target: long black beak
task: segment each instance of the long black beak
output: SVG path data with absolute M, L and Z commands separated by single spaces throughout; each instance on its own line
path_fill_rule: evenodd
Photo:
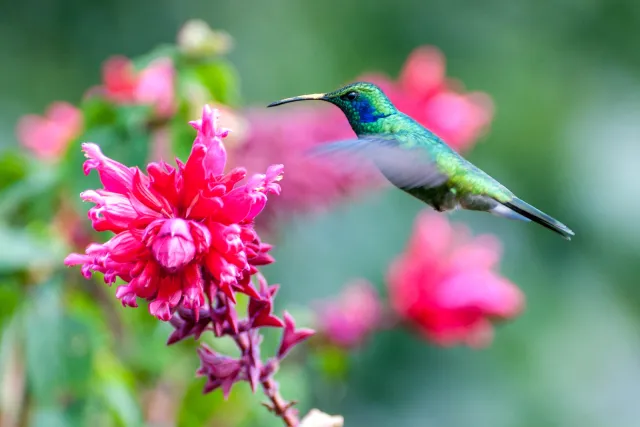
M 299 101 L 312 100 L 326 100 L 326 94 L 322 93 L 318 93 L 316 94 L 312 94 L 304 95 L 288 98 L 273 102 L 266 107 L 272 107 L 282 105 L 288 103 Z

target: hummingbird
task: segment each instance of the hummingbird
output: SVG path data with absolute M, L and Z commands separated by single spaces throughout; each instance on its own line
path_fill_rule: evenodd
M 328 102 L 340 108 L 358 138 L 322 144 L 314 150 L 316 154 L 336 154 L 345 153 L 357 156 L 358 161 L 353 164 L 358 166 L 371 162 L 390 183 L 440 212 L 462 209 L 487 212 L 503 218 L 535 222 L 559 234 L 569 241 L 575 233 L 562 223 L 520 199 L 499 182 L 461 156 L 435 134 L 407 115 L 398 110 L 379 87 L 369 82 L 354 82 L 331 92 L 303 95 L 284 99 L 271 103 L 268 108 L 293 102 L 315 100 Z

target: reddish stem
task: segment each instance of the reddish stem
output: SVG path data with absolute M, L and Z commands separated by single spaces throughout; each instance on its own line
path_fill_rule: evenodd
M 272 402 L 271 410 L 284 421 L 287 427 L 296 427 L 299 423 L 297 416 L 292 408 L 294 402 L 288 402 L 282 398 L 279 392 L 277 383 L 271 378 L 269 378 L 261 383 L 265 394 Z
M 295 411 L 292 408 L 295 402 L 288 402 L 280 395 L 278 385 L 276 381 L 269 377 L 261 382 L 262 387 L 265 394 L 272 403 L 264 405 L 277 416 L 281 418 L 287 427 L 297 427 L 300 423 Z M 243 334 L 239 334 L 234 337 L 235 341 L 242 353 L 245 354 L 248 350 L 248 343 L 245 335 L 243 338 Z

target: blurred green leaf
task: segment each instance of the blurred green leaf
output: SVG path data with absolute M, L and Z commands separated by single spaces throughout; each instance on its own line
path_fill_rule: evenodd
M 180 159 L 184 161 L 187 159 L 190 153 L 196 134 L 193 128 L 187 124 L 189 120 L 187 116 L 189 109 L 187 104 L 183 103 L 178 112 L 169 123 L 169 127 L 171 134 L 171 143 L 174 154 Z
M 204 385 L 204 379 L 201 378 L 190 381 L 183 397 L 178 414 L 177 423 L 177 427 L 198 427 L 206 425 L 237 425 L 239 421 L 245 417 L 245 413 L 248 405 L 247 398 L 247 394 L 248 387 L 243 387 L 235 386 L 230 395 L 227 401 L 224 400 L 222 394 L 219 390 L 208 394 L 202 394 L 202 389 Z M 218 424 L 213 420 L 219 420 Z
M 10 185 L 4 187 L 0 193 L 0 217 L 7 218 L 15 213 L 21 206 L 30 201 L 36 204 L 42 195 L 51 195 L 51 190 L 58 182 L 59 175 L 57 170 L 44 164 L 36 164 L 31 169 L 22 179 L 14 182 Z M 49 212 L 40 212 L 43 214 L 49 214 Z
M 95 127 L 86 131 L 81 140 L 96 143 L 105 155 L 129 167 L 135 166 L 141 167 L 144 171 L 149 149 L 149 134 L 146 128 L 146 119 L 148 112 L 148 107 L 127 106 L 118 108 L 116 115 L 117 125 L 113 126 L 108 125 Z M 86 159 L 79 146 L 70 149 L 64 164 L 64 179 L 73 194 L 78 194 L 88 189 L 102 188 L 97 172 L 93 172 L 86 177 L 83 172 L 83 164 Z M 86 212 L 90 207 L 83 203 L 79 198 L 75 198 L 75 203 L 80 212 Z
M 0 300 L 2 303 L 2 310 L 0 310 L 0 332 L 5 324 L 7 322 L 11 319 L 20 302 L 23 297 L 23 289 L 21 289 L 21 283 L 16 277 L 9 275 L 4 277 L 0 276 Z
M 319 348 L 313 356 L 312 361 L 325 376 L 331 379 L 344 379 L 348 371 L 349 363 L 348 353 L 342 349 L 334 346 L 324 346 L 326 347 Z
M 48 406 L 44 407 L 38 407 L 34 410 L 29 423 L 29 427 L 67 427 L 71 425 L 64 412 L 60 407 L 52 406 Z
M 114 104 L 104 98 L 97 96 L 93 96 L 84 100 L 81 105 L 81 108 L 84 115 L 84 124 L 86 129 L 90 129 L 101 126 L 112 125 L 116 119 L 116 109 Z
M 66 314 L 62 304 L 63 290 L 59 279 L 52 279 L 50 282 L 37 286 L 25 312 L 25 341 L 28 381 L 34 397 L 40 405 L 57 404 L 63 401 L 67 401 L 68 413 L 77 415 L 82 410 L 75 405 L 89 393 L 92 370 L 93 347 L 92 342 L 92 330 L 88 324 Z
M 125 365 L 112 353 L 103 347 L 101 351 L 96 356 L 94 363 L 96 376 L 96 387 L 99 393 L 102 397 L 106 405 L 113 413 L 123 426 L 139 426 L 143 424 L 142 419 L 142 413 L 140 409 L 139 401 L 134 390 L 135 378 Z
M 16 149 L 7 150 L 0 151 L 0 191 L 23 178 L 27 174 L 25 157 L 23 153 Z
M 117 108 L 116 113 L 116 123 L 118 127 L 125 131 L 130 135 L 135 135 L 141 133 L 147 133 L 148 131 L 147 126 L 146 128 L 148 118 L 150 117 L 153 111 L 152 107 L 147 105 L 122 105 Z
M 59 280 L 54 279 L 50 282 L 40 285 L 34 292 L 24 312 L 26 361 L 29 385 L 35 400 L 41 405 L 54 404 L 59 397 L 59 388 L 62 379 L 63 359 L 62 349 L 64 345 L 62 294 L 61 284 Z
M 113 412 L 123 426 L 132 427 L 143 425 L 142 415 L 134 394 L 129 386 L 119 378 L 113 377 L 104 380 L 100 385 L 103 396 L 107 405 Z
M 69 149 L 63 165 L 63 178 L 65 183 L 68 187 L 70 193 L 74 195 L 73 200 L 79 211 L 85 212 L 90 208 L 77 196 L 82 192 L 88 189 L 101 188 L 100 179 L 95 171 L 86 176 L 83 171 L 83 164 L 86 159 L 81 149 L 80 145 Z M 113 126 L 100 126 L 86 130 L 81 139 L 83 141 L 97 143 L 106 155 L 112 157 L 111 148 L 118 139 L 118 134 L 116 130 Z
M 0 245 L 0 272 L 8 272 L 21 270 L 29 267 L 41 265 L 47 267 L 61 260 L 61 255 L 53 243 L 39 240 L 26 230 L 22 229 L 13 229 L 0 223 L 0 241 L 4 243 Z
M 199 80 L 207 89 L 215 101 L 228 105 L 236 107 L 240 102 L 240 86 L 239 77 L 236 69 L 229 62 L 219 59 L 214 61 L 198 65 L 193 69 Z

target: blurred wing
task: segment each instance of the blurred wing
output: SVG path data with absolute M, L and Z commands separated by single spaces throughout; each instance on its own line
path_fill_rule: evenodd
M 339 157 L 345 162 L 345 166 L 355 168 L 365 168 L 372 163 L 391 183 L 400 188 L 405 189 L 420 187 L 436 187 L 446 182 L 449 178 L 438 169 L 434 159 L 425 148 L 406 147 L 392 135 L 377 135 L 323 144 L 315 147 L 309 152 L 315 156 L 324 156 Z

